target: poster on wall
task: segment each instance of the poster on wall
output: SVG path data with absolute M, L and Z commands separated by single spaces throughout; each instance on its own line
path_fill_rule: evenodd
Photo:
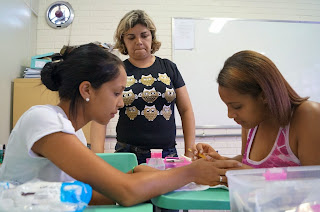
M 194 47 L 194 23 L 195 25 L 194 20 L 190 19 L 176 19 L 174 24 L 172 25 L 175 27 L 173 31 L 174 31 L 174 49 L 177 50 L 192 50 Z

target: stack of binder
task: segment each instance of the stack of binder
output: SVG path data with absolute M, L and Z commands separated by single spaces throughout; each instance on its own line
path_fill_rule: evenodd
M 30 68 L 26 68 L 24 72 L 24 78 L 40 78 L 40 74 L 42 69 L 36 69 Z

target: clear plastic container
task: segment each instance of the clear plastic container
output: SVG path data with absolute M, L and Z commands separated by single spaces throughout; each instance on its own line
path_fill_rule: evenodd
M 311 212 L 320 211 L 320 166 L 302 166 L 298 167 L 267 168 L 240 170 L 235 170 L 227 171 L 226 175 L 228 179 L 230 201 L 231 211 L 244 211 L 248 212 L 265 211 L 269 212 L 278 211 L 306 211 Z
M 83 211 L 91 199 L 92 195 L 92 188 L 87 184 L 83 183 L 79 181 L 63 182 L 48 182 L 35 179 L 33 180 L 16 186 L 8 182 L 0 182 L 0 211 L 6 212 L 19 211 L 35 211 L 39 212 L 46 211 Z
M 162 157 L 162 149 L 151 149 L 151 158 L 147 161 L 147 165 L 154 168 L 161 170 L 165 170 L 165 164 Z

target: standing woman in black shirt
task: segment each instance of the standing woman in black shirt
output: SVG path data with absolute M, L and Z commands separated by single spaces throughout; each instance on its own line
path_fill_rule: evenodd
M 156 37 L 156 28 L 150 17 L 143 10 L 132 10 L 125 15 L 121 20 L 115 33 L 115 48 L 125 55 L 130 55 L 124 62 L 127 74 L 127 84 L 123 96 L 125 106 L 119 110 L 119 118 L 116 129 L 117 133 L 117 137 L 116 152 L 132 152 L 136 154 L 139 163 L 146 163 L 146 158 L 150 158 L 150 149 L 163 149 L 162 157 L 171 156 L 169 157 L 177 156 L 176 143 L 176 129 L 174 105 L 176 105 L 181 118 L 184 136 L 185 155 L 190 156 L 187 150 L 194 145 L 195 139 L 195 122 L 193 110 L 185 84 L 181 75 L 177 67 L 172 61 L 155 56 L 154 53 L 159 50 L 161 44 Z M 106 130 L 104 126 L 92 123 L 92 134 L 97 135 L 98 129 L 104 137 Z M 104 139 L 100 139 L 101 141 L 94 140 L 93 144 L 99 144 L 103 147 Z

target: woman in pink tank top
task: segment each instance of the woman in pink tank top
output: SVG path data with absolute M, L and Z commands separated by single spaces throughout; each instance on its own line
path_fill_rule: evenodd
M 252 168 L 264 168 L 293 166 L 316 165 L 320 165 L 320 157 L 318 156 L 320 148 L 320 103 L 309 101 L 307 97 L 300 97 L 283 77 L 273 62 L 265 56 L 259 53 L 247 50 L 248 51 L 241 51 L 228 58 L 218 76 L 217 81 L 219 85 L 218 91 L 222 101 L 226 104 L 228 112 L 228 117 L 231 118 L 242 127 L 242 150 L 241 154 L 233 158 L 243 163 L 241 169 Z M 231 159 L 220 155 L 208 144 L 199 143 L 193 148 L 194 159 L 198 158 L 199 153 L 203 153 L 209 155 L 214 159 L 225 160 Z

